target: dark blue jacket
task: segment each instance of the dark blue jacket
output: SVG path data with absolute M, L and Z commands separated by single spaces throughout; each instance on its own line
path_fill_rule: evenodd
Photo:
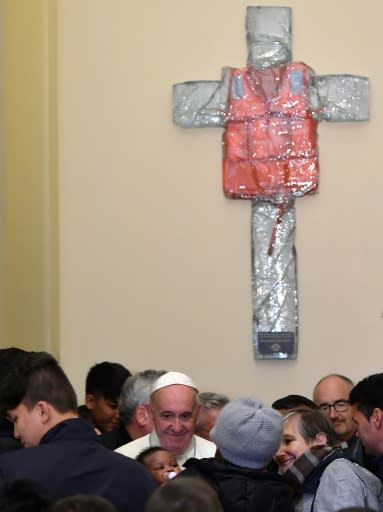
M 375 456 L 369 456 L 368 459 L 368 465 L 366 465 L 367 469 L 377 476 L 383 484 L 383 455 L 382 455 L 374 457 Z
M 110 431 L 104 432 L 99 436 L 102 443 L 105 447 L 109 449 L 114 450 L 123 445 L 133 441 L 133 440 L 129 435 L 124 426 L 121 425 L 121 427 L 117 429 L 114 429 Z
M 154 480 L 144 466 L 130 458 L 106 449 L 101 443 L 91 424 L 83 419 L 75 418 L 61 422 L 47 432 L 42 438 L 39 446 L 13 451 L 0 456 L 0 479 L 8 479 L 31 478 L 40 482 L 48 491 L 53 499 L 78 494 L 93 494 L 101 496 L 109 500 L 122 512 L 143 512 L 147 499 L 156 487 Z

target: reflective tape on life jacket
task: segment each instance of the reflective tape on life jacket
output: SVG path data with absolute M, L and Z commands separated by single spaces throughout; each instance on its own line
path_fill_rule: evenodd
M 300 62 L 260 70 L 256 70 L 249 66 L 243 69 L 233 69 L 231 73 L 228 118 L 224 134 L 224 190 L 226 195 L 230 197 L 253 198 L 258 197 L 283 200 L 302 195 L 316 189 L 318 184 L 317 125 L 310 109 L 309 96 L 309 88 L 313 75 L 312 69 Z

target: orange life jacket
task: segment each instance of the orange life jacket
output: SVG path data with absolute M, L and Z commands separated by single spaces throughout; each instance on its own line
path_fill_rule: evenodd
M 245 69 L 231 69 L 229 107 L 226 127 L 224 134 L 224 153 L 223 170 L 224 192 L 229 197 L 272 199 L 281 202 L 316 190 L 318 185 L 317 122 L 313 117 L 309 101 L 309 85 L 314 72 L 303 63 L 294 62 L 264 69 L 255 69 L 249 64 Z

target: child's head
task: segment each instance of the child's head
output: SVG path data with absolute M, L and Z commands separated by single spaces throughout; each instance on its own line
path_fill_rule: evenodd
M 277 411 L 264 405 L 253 397 L 243 397 L 231 401 L 223 407 L 210 434 L 211 438 L 224 459 L 232 464 L 245 468 L 254 469 L 265 469 L 271 461 L 273 456 L 279 447 L 282 435 L 283 424 L 283 416 Z
M 147 512 L 161 512 L 165 511 L 170 512 L 224 512 L 217 493 L 207 481 L 201 478 L 193 476 L 187 476 L 173 479 L 163 485 L 160 485 L 149 498 L 145 510 Z
M 161 484 L 172 478 L 181 471 L 181 469 L 174 455 L 162 447 L 156 446 L 158 447 L 151 447 L 141 452 L 136 458 L 136 460 L 144 465 L 154 477 L 157 482 Z

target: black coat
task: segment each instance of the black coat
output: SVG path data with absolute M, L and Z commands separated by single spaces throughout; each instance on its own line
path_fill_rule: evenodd
M 346 442 L 341 443 L 341 447 L 344 457 L 365 467 L 368 459 L 365 454 L 363 446 L 359 438 L 355 435 Z
M 242 468 L 214 458 L 198 459 L 188 459 L 184 465 L 186 469 L 178 477 L 199 476 L 207 480 L 217 492 L 223 506 L 224 512 L 293 512 L 292 493 L 290 487 L 280 475 L 261 470 Z
M 142 465 L 130 458 L 109 450 L 102 445 L 91 424 L 83 419 L 75 418 L 61 422 L 47 432 L 42 438 L 39 446 L 13 451 L 0 456 L 0 479 L 6 480 L 29 478 L 39 481 L 48 491 L 52 499 L 78 494 L 93 494 L 101 496 L 109 500 L 122 512 L 143 512 L 147 499 L 156 487 L 153 477 L 149 473 Z
M 114 450 L 121 446 L 130 442 L 133 440 L 129 435 L 123 425 L 118 429 L 114 429 L 110 431 L 105 432 L 100 435 L 100 439 L 102 443 L 105 447 L 109 449 Z

